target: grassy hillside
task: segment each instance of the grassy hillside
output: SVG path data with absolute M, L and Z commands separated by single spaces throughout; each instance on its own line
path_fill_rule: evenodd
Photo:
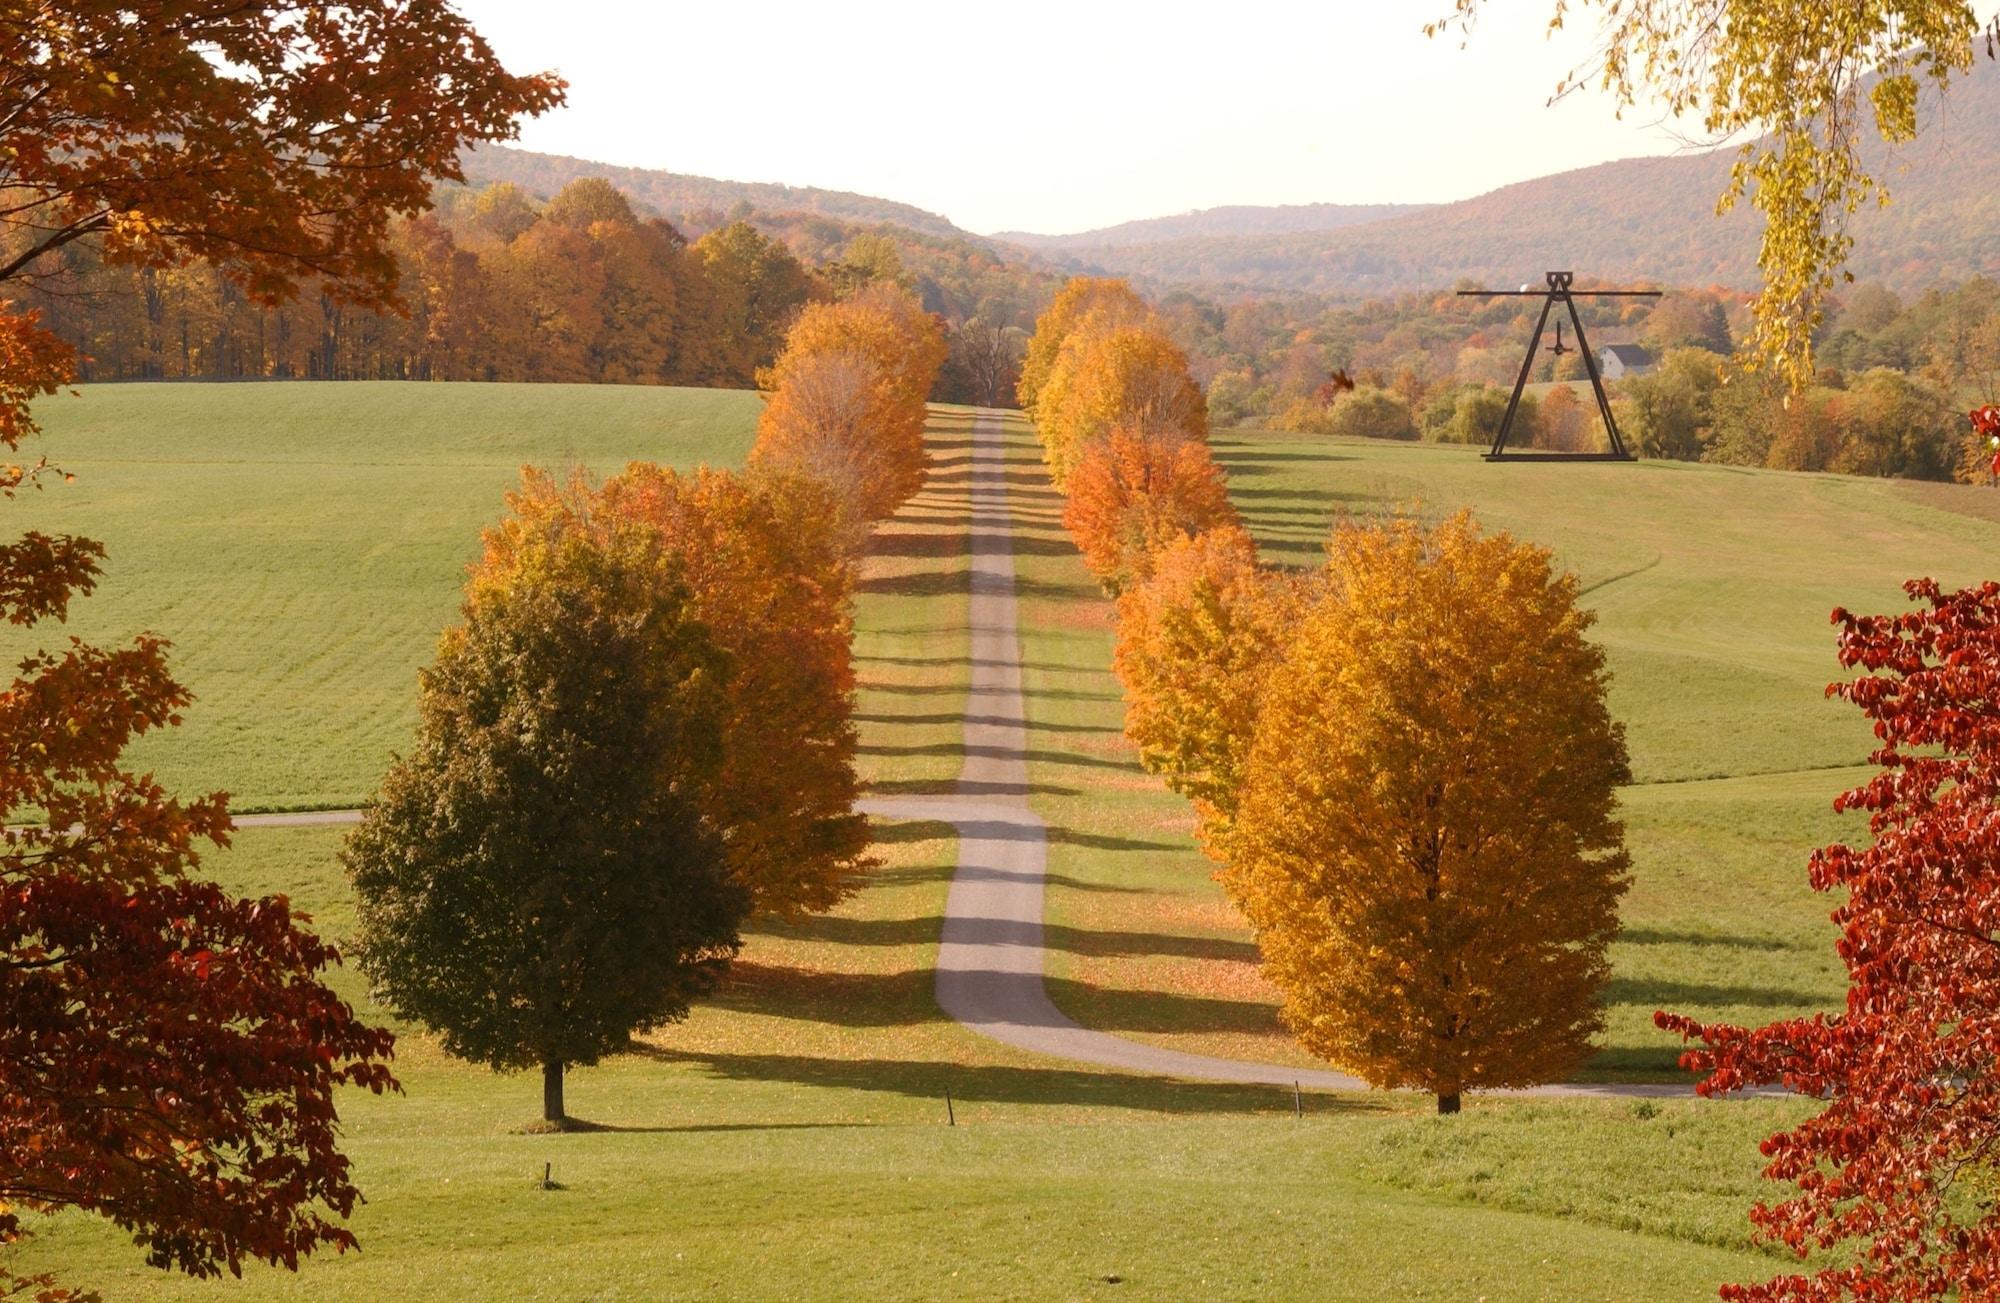
M 364 1251 L 310 1262 L 297 1276 L 252 1265 L 241 1282 L 196 1283 L 150 1271 L 113 1228 L 79 1215 L 38 1222 L 22 1269 L 54 1268 L 117 1299 L 755 1298 L 759 1299 L 1275 1296 L 1341 1298 L 1703 1297 L 1721 1279 L 1761 1277 L 1778 1264 L 1747 1248 L 1742 1211 L 1757 1190 L 1755 1142 L 1796 1107 L 1476 1102 L 1456 1121 L 1427 1116 L 1423 1099 L 1307 1095 L 1301 1120 L 1288 1091 L 1142 1079 L 1050 1061 L 979 1039 L 941 1017 L 929 993 L 954 842 L 937 826 L 884 827 L 881 868 L 857 899 L 823 920 L 756 930 L 727 988 L 686 1022 L 571 1080 L 571 1108 L 605 1129 L 574 1135 L 520 1135 L 535 1110 L 534 1082 L 452 1062 L 409 1028 L 398 1052 L 403 1097 L 345 1099 L 346 1145 L 368 1199 L 354 1220 Z M 943 412 L 933 424 L 931 485 L 877 539 L 860 598 L 863 751 L 888 788 L 932 786 L 955 771 L 965 687 L 967 418 Z M 353 903 L 334 860 L 340 829 L 247 829 L 209 868 L 240 891 L 286 891 L 333 937 L 352 929 Z M 1062 549 L 1039 542 L 1048 506 L 1025 496 L 1024 578 L 1037 601 L 1080 601 Z M 1051 939 L 1076 955 L 1149 954 L 1168 966 L 1189 955 L 1169 927 L 1158 937 L 1069 924 Z M 1052 717 L 1038 736 L 1070 749 L 1088 739 L 1088 678 L 1037 688 Z M 1076 821 L 1058 850 L 1115 845 L 1109 812 Z M 128 418 L 153 428 L 186 392 L 135 390 Z M 285 467 L 284 457 L 232 462 L 226 440 L 189 432 L 207 465 Z M 157 581 L 220 586 L 192 560 Z M 329 423 L 348 386 L 314 389 Z M 1123 775 L 1115 743 L 1091 778 Z M 379 692 L 407 695 L 407 677 L 383 672 Z M 365 1005 L 359 977 L 342 971 L 335 984 Z M 422 466 L 449 465 L 443 433 Z M 546 1162 L 562 1188 L 535 1188 Z M 1015 473 L 1026 495 L 1037 477 L 1026 465 Z
M 1746 204 L 1724 219 L 1713 213 L 1736 153 L 1724 151 L 1613 162 L 1518 183 L 1469 199 L 1362 226 L 1286 233 L 1202 232 L 1164 241 L 1120 236 L 1070 241 L 1046 253 L 1073 266 L 1141 277 L 1156 283 L 1343 294 L 1443 287 L 1462 277 L 1507 286 L 1557 267 L 1612 280 L 1635 279 L 1672 285 L 1754 287 L 1758 222 Z M 1990 126 L 2000 119 L 2000 71 L 1982 52 L 1971 75 L 1956 85 L 1945 103 L 1927 105 L 1918 143 L 1892 151 L 1870 135 L 1867 162 L 1895 199 L 1887 209 L 1867 208 L 1853 219 L 1856 247 L 1849 267 L 1857 277 L 1883 279 L 1904 294 L 1993 272 L 2000 254 L 2000 139 Z
M 572 1109 L 607 1129 L 568 1137 L 517 1134 L 535 1112 L 534 1082 L 449 1062 L 414 1032 L 397 1058 L 406 1096 L 346 1101 L 349 1146 L 369 1202 L 356 1218 L 364 1253 L 210 1286 L 157 1276 L 111 1228 L 79 1216 L 44 1224 L 22 1267 L 60 1267 L 113 1298 L 777 1297 L 933 1296 L 1694 1297 L 1783 1266 L 1747 1248 L 1743 1211 L 1758 1193 L 1756 1140 L 1801 1106 L 1477 1101 L 1454 1123 L 1406 1096 L 1308 1096 L 1296 1121 L 1289 1092 L 1135 1078 L 1030 1056 L 974 1037 L 938 1014 L 929 985 L 954 844 L 942 827 L 884 827 L 883 870 L 832 917 L 756 931 L 728 987 L 689 1020 L 571 1082 Z M 1273 555 L 1308 564 L 1331 517 L 1420 500 L 1432 512 L 1469 502 L 1490 522 L 1548 542 L 1590 583 L 1640 781 L 1623 796 L 1637 866 L 1597 1076 L 1661 1077 L 1674 1051 L 1646 1022 L 1661 1005 L 1756 1021 L 1838 996 L 1823 902 L 1803 889 L 1804 851 L 1845 829 L 1825 809 L 1869 746 L 1860 724 L 1818 694 L 1834 671 L 1824 613 L 1833 604 L 1889 609 L 1906 575 L 1981 576 L 2000 536 L 1990 493 L 1690 466 L 1488 466 L 1471 450 L 1251 434 L 1217 441 L 1236 496 Z M 150 625 L 181 643 L 177 661 L 202 694 L 187 727 L 146 753 L 180 787 L 232 785 L 258 805 L 305 792 L 364 791 L 408 729 L 414 670 L 452 608 L 459 572 L 520 460 L 739 459 L 755 414 L 755 396 L 650 390 L 301 385 L 104 387 L 48 408 L 51 449 L 81 476 L 16 513 L 109 539 L 114 579 L 79 610 L 79 629 L 105 638 Z M 1010 423 L 1035 802 L 1051 826 L 1051 990 L 1087 1023 L 1141 1039 L 1303 1062 L 1281 1034 L 1249 940 L 1190 846 L 1185 808 L 1140 771 L 1120 737 L 1107 605 L 1076 562 L 1025 425 Z M 858 603 L 862 752 L 882 790 L 933 790 L 957 772 L 964 693 L 968 416 L 945 410 L 934 420 L 929 486 L 877 537 Z M 248 829 L 210 868 L 240 890 L 286 890 L 336 938 L 352 928 L 352 903 L 334 860 L 339 829 Z M 545 1161 L 564 1189 L 535 1189 Z
M 144 740 L 131 755 L 178 790 L 228 789 L 243 810 L 355 804 L 371 791 L 391 749 L 403 745 L 414 720 L 415 672 L 430 659 L 439 629 L 454 616 L 464 568 L 477 555 L 479 528 L 497 516 L 523 462 L 612 470 L 633 458 L 735 465 L 748 449 L 760 403 L 755 393 L 625 387 L 299 383 L 220 385 L 106 385 L 40 404 L 46 449 L 77 481 L 22 498 L 9 522 L 84 532 L 107 544 L 106 574 L 97 594 L 76 605 L 67 632 L 106 642 L 149 629 L 173 641 L 172 664 L 197 697 L 183 729 Z M 9 631 L 0 646 L 10 658 L 28 639 Z

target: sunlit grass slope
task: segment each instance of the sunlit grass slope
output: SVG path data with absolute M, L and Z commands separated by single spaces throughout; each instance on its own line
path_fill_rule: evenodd
M 1797 1106 L 1474 1103 L 1460 1119 L 1437 1119 L 1408 1097 L 1307 1096 L 1296 1120 L 1289 1091 L 1173 1082 L 1077 1068 L 988 1043 L 943 1018 L 929 995 L 930 968 L 955 845 L 940 826 L 899 825 L 881 849 L 887 863 L 860 897 L 825 920 L 754 933 L 734 981 L 686 1024 L 646 1038 L 636 1052 L 572 1074 L 571 1109 L 604 1130 L 564 1136 L 519 1133 L 537 1109 L 536 1081 L 445 1060 L 422 1035 L 406 1034 L 397 1059 L 404 1096 L 345 1096 L 346 1145 L 367 1200 L 353 1220 L 363 1252 L 309 1260 L 297 1275 L 252 1264 L 241 1281 L 197 1282 L 153 1271 L 111 1226 L 80 1214 L 37 1220 L 21 1269 L 55 1269 L 111 1299 L 576 1299 L 1469 1298 L 1701 1298 L 1720 1280 L 1768 1276 L 1782 1264 L 1747 1248 L 1743 1210 L 1757 1190 L 1755 1142 Z M 338 829 L 249 829 L 213 869 L 241 891 L 287 890 L 334 936 L 352 929 L 353 904 L 333 859 Z M 361 981 L 342 972 L 337 985 L 365 1001 Z M 561 1189 L 538 1189 L 545 1162 Z
M 1581 577 L 1613 670 L 1612 711 L 1627 726 L 1636 782 L 1622 798 L 1636 870 L 1613 960 L 1606 1043 L 1587 1076 L 1671 1078 L 1678 1045 L 1650 1025 L 1660 1007 L 1750 1023 L 1837 1004 L 1844 988 L 1826 915 L 1833 903 L 1807 890 L 1804 864 L 1812 847 L 1866 829 L 1829 811 L 1834 795 L 1860 778 L 1873 737 L 1854 710 L 1824 699 L 1824 686 L 1839 675 L 1827 615 L 1836 604 L 1869 611 L 1900 608 L 1902 580 L 1929 573 L 1954 584 L 1988 576 L 2000 539 L 1992 490 L 1657 463 L 1630 465 L 1488 465 L 1475 450 L 1233 432 L 1214 440 L 1234 497 L 1273 560 L 1314 565 L 1334 519 L 1414 508 L 1434 515 L 1470 505 L 1485 523 L 1549 545 Z M 1274 994 L 1257 976 L 1255 945 L 1192 847 L 1187 807 L 1140 772 L 1122 737 L 1118 685 L 1109 670 L 1112 612 L 1068 545 L 1029 430 L 1018 423 L 1011 431 L 1029 712 L 1034 728 L 1036 800 L 1053 827 L 1052 986 L 1057 1002 L 1086 1023 L 1187 1048 L 1305 1064 L 1275 1019 Z
M 1746 1250 L 1742 1211 L 1756 1190 L 1754 1141 L 1796 1106 L 1529 1105 L 1481 1100 L 1443 1123 L 1410 1097 L 1305 1096 L 1301 1120 L 1289 1092 L 1130 1077 L 1031 1056 L 974 1036 L 943 1017 L 930 994 L 935 951 L 956 845 L 939 825 L 883 828 L 882 865 L 859 896 L 830 917 L 754 931 L 727 987 L 686 1022 L 571 1080 L 571 1109 L 606 1130 L 556 1136 L 517 1133 L 536 1112 L 535 1082 L 445 1060 L 422 1033 L 406 1028 L 397 1063 L 407 1094 L 344 1099 L 348 1147 L 368 1201 L 354 1219 L 364 1251 L 310 1262 L 298 1276 L 252 1265 L 242 1282 L 196 1283 L 150 1271 L 115 1229 L 80 1215 L 41 1224 L 22 1268 L 52 1267 L 114 1299 L 671 1298 L 1704 1297 L 1719 1280 L 1767 1275 L 1776 1263 Z M 1032 607 L 1058 634 L 1083 630 L 1079 668 L 1039 687 L 1038 776 L 1076 789 L 1059 830 L 1060 899 L 1142 904 L 1121 932 L 1115 912 L 1051 930 L 1062 956 L 1156 964 L 1162 985 L 1148 1005 L 1113 987 L 1102 1024 L 1144 1035 L 1214 1011 L 1176 985 L 1206 940 L 1189 941 L 1178 903 L 1197 896 L 1238 969 L 1246 942 L 1173 825 L 1126 839 L 1121 820 L 1180 821 L 1177 804 L 1131 768 L 1106 705 L 1100 606 L 1057 567 L 1075 565 L 1033 500 L 1022 565 Z M 946 410 L 933 419 L 929 487 L 879 533 L 864 569 L 856 616 L 863 762 L 884 791 L 945 787 L 958 768 L 965 684 L 968 415 Z M 354 905 L 335 860 L 339 828 L 249 829 L 207 868 L 239 891 L 285 891 L 336 939 L 352 932 Z M 134 586 L 161 590 L 142 621 L 200 647 L 178 613 L 226 603 L 219 579 L 260 552 L 222 538 L 206 552 L 153 548 L 142 499 L 122 499 L 125 552 L 149 559 Z M 458 571 L 518 460 L 545 454 L 516 447 L 461 483 L 468 501 L 447 511 L 422 493 L 397 499 L 418 520 L 436 622 L 449 617 Z M 432 634 L 411 635 L 404 664 L 348 674 L 342 689 L 360 714 L 403 711 Z M 755 410 L 733 397 L 639 395 L 605 402 L 715 403 L 716 425 L 655 456 L 724 460 Z M 273 560 L 267 586 L 341 603 L 341 567 L 295 552 Z M 185 758 L 172 737 L 153 754 L 208 782 L 251 782 L 225 733 Z M 342 748 L 342 713 L 297 712 L 273 691 L 266 697 L 304 746 Z M 237 390 L 118 390 L 135 422 L 203 393 L 237 402 Z M 266 719 L 218 677 L 196 711 L 231 709 L 244 738 Z M 299 387 L 322 405 L 375 400 L 366 387 Z M 346 498 L 371 533 L 391 527 L 364 492 Z M 1035 631 L 1029 656 L 1047 668 L 1051 634 Z M 314 615 L 333 651 L 347 624 Z M 587 459 L 600 467 L 649 450 L 620 448 Z M 477 390 L 533 406 L 541 391 Z M 343 971 L 336 985 L 365 1004 L 363 982 Z M 349 760 L 364 789 L 380 759 Z M 270 457 L 260 477 L 284 483 L 287 462 Z M 438 484 L 443 452 L 417 459 Z M 546 1162 L 562 1189 L 535 1188 Z M 290 691 L 326 700 L 305 676 Z M 113 532 L 79 511 L 74 527 Z M 557 423 L 580 409 L 542 408 Z
M 454 616 L 465 566 L 477 556 L 480 526 L 496 518 L 522 463 L 610 471 L 637 457 L 677 465 L 739 465 L 752 439 L 760 399 L 753 393 L 635 387 L 273 383 L 95 386 L 36 406 L 47 433 L 39 448 L 77 477 L 10 507 L 9 524 L 87 533 L 109 548 L 100 590 L 77 605 L 67 631 L 108 643 L 148 629 L 173 641 L 172 665 L 197 698 L 182 728 L 143 742 L 131 754 L 178 790 L 228 789 L 242 810 L 356 804 L 370 793 L 391 749 L 403 746 L 414 720 L 415 671 L 431 657 L 438 631 Z M 10 634 L 0 648 L 10 653 L 28 642 Z

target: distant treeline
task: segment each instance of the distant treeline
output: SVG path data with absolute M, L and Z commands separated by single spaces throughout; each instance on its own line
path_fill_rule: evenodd
M 1046 277 L 1010 267 L 984 247 L 902 231 L 871 231 L 810 214 L 700 214 L 714 223 L 695 240 L 664 219 L 645 215 L 601 177 L 569 182 L 544 205 L 513 184 L 444 190 L 436 211 L 398 224 L 392 234 L 407 315 L 361 310 L 318 295 L 275 307 L 259 304 L 206 264 L 160 272 L 105 265 L 85 242 L 70 246 L 36 276 L 27 304 L 83 355 L 81 379 L 381 379 L 648 383 L 750 388 L 776 355 L 791 319 L 809 302 L 838 300 L 876 282 L 902 286 L 945 320 L 952 352 L 935 396 L 945 401 L 1004 402 L 1033 316 L 1048 292 Z
M 1736 464 L 1936 479 L 1959 473 L 1967 433 L 1966 410 L 2000 394 L 2000 284 L 1983 277 L 1904 301 L 1877 283 L 1853 287 L 1819 330 L 1820 375 L 1811 389 L 1792 396 L 1737 368 L 1731 355 L 1747 296 L 1721 288 L 1670 290 L 1661 299 L 1578 301 L 1594 348 L 1613 342 L 1644 345 L 1658 367 L 1611 386 L 1622 430 L 1647 456 Z M 1158 306 L 1203 383 L 1215 425 L 1266 425 L 1303 432 L 1477 443 L 1493 438 L 1540 306 L 1535 299 L 1481 299 L 1423 293 L 1348 304 L 1310 299 L 1246 299 L 1226 306 L 1175 293 Z M 1581 448 L 1600 438 L 1580 353 L 1553 354 L 1545 346 L 1529 378 L 1572 384 L 1530 396 L 1516 426 L 1526 440 L 1550 448 Z M 1329 382 L 1338 371 L 1355 383 L 1353 391 Z

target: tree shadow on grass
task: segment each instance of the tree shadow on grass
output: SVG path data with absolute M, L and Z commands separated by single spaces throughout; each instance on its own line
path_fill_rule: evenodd
M 976 944 L 1040 944 L 1047 949 L 1094 958 L 1120 958 L 1165 956 L 1207 961 L 1255 964 L 1261 955 L 1254 943 L 1242 940 L 1188 935 L 1044 925 L 1037 937 L 1030 928 L 1000 920 L 965 919 L 954 924 L 954 938 Z M 794 925 L 771 922 L 752 929 L 753 935 L 800 941 L 869 948 L 933 944 L 939 939 L 943 920 L 933 915 L 890 919 L 819 917 Z
M 799 1055 L 702 1053 L 639 1045 L 634 1051 L 661 1062 L 686 1065 L 728 1080 L 779 1082 L 823 1088 L 879 1092 L 940 1101 L 939 1118 L 942 1126 L 942 1099 L 947 1090 L 958 1103 L 1088 1106 L 1172 1115 L 1289 1114 L 1295 1105 L 1291 1088 L 1185 1081 L 1171 1078 L 1059 1068 L 961 1064 L 931 1060 L 831 1059 Z M 1305 1092 L 1312 1112 L 1373 1113 L 1394 1108 L 1394 1101 L 1356 1092 Z
M 956 723 L 994 725 L 1020 725 L 1021 720 L 990 715 L 962 715 L 954 713 L 856 713 L 851 717 L 858 723 L 868 723 L 909 726 Z M 1101 726 L 1037 721 L 1033 725 L 1034 730 L 1042 732 L 1103 734 L 1111 731 Z
M 954 742 L 906 746 L 862 744 L 856 747 L 857 754 L 890 757 L 959 756 L 1005 760 L 1024 759 L 1029 761 L 1073 767 L 1120 770 L 1135 773 L 1141 772 L 1139 766 L 1134 763 L 1075 753 L 1040 750 L 1023 751 L 1011 748 L 969 745 Z
M 1357 460 L 1357 458 L 1322 448 L 1294 451 L 1281 451 L 1260 446 L 1231 442 L 1211 445 L 1219 449 L 1215 460 L 1226 466 L 1239 462 L 1256 463 L 1283 463 L 1302 462 L 1330 464 Z
M 956 531 L 925 532 L 881 530 L 869 538 L 866 555 L 874 557 L 929 558 L 963 557 L 969 554 L 968 535 L 961 529 Z
M 944 571 L 922 571 L 905 574 L 865 577 L 856 586 L 856 593 L 916 597 L 936 597 L 960 595 L 969 591 L 969 579 L 966 570 L 956 569 Z M 963 555 L 963 537 L 953 541 L 960 547 L 950 555 Z
M 676 1125 L 628 1125 L 603 1123 L 572 1117 L 559 1126 L 535 1129 L 528 1134 L 684 1134 L 866 1128 L 870 1123 L 853 1121 L 739 1123 L 684 1124 Z M 659 1051 L 635 1042 L 624 1052 L 645 1057 L 657 1057 Z
M 1060 826 L 1053 826 L 1047 829 L 1048 842 L 1112 851 L 1153 852 L 1177 852 L 1193 849 L 1191 841 L 1173 842 L 1141 839 L 1085 832 Z
M 1078 788 L 1042 783 L 1019 783 L 949 778 L 944 779 L 878 780 L 865 785 L 869 794 L 879 796 L 1023 797 L 1032 795 L 1075 796 L 1082 794 Z
M 873 844 L 883 845 L 896 844 L 911 844 L 934 840 L 952 839 L 957 836 L 955 826 L 947 822 L 932 820 L 915 820 L 888 822 L 873 821 Z M 870 881 L 881 881 L 880 874 L 870 875 Z
M 1823 948 L 1825 942 L 1771 937 L 1711 934 L 1693 931 L 1656 928 L 1624 928 L 1615 939 L 1620 943 L 1636 945 L 1681 945 L 1700 948 L 1720 948 L 1749 950 L 1761 952 L 1784 951 L 1817 951 Z
M 735 1012 L 850 1027 L 906 1027 L 942 1021 L 945 1017 L 934 1002 L 935 971 L 927 966 L 888 972 L 844 972 L 762 964 L 754 960 L 737 960 L 707 1004 Z M 1275 1006 L 1260 1002 L 1122 988 L 1100 988 L 1065 978 L 1043 977 L 1044 988 L 1059 1010 L 1088 1010 L 1079 1020 L 1094 1030 L 1110 1032 L 1275 1034 L 1281 1030 Z M 981 928 L 976 920 L 958 920 L 953 923 L 954 937 L 964 935 L 973 942 L 1004 944 L 1006 924 L 996 921 Z M 996 981 L 1019 982 L 1020 974 L 994 973 Z M 1116 935 L 1106 943 L 1114 953 L 1152 953 L 1119 950 Z M 1143 936 L 1133 944 L 1155 945 L 1157 939 Z
M 1606 986 L 1605 1005 L 1636 1005 L 1647 1009 L 1676 1010 L 1695 1008 L 1739 1007 L 1808 1010 L 1823 1007 L 1826 998 L 1813 993 L 1770 986 L 1705 984 L 1653 979 L 1615 978 Z

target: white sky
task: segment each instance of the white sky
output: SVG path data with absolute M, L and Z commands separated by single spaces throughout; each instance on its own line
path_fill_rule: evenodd
M 1589 52 L 1593 18 L 1584 10 L 1572 31 L 1545 35 L 1552 0 L 1491 0 L 1464 49 L 1456 32 L 1427 40 L 1420 29 L 1448 0 L 1323 0 L 1322 4 L 1248 0 L 1193 6 L 1077 0 L 1012 0 L 1007 3 L 753 0 L 695 5 L 605 0 L 456 0 L 514 71 L 555 69 L 571 81 L 569 105 L 524 127 L 525 148 L 712 177 L 843 189 L 914 203 L 982 234 L 1009 229 L 1061 233 L 1224 204 L 1446 201 L 1603 160 L 1685 147 L 1648 112 L 1617 122 L 1608 99 L 1594 92 L 1545 106 L 1557 81 Z

